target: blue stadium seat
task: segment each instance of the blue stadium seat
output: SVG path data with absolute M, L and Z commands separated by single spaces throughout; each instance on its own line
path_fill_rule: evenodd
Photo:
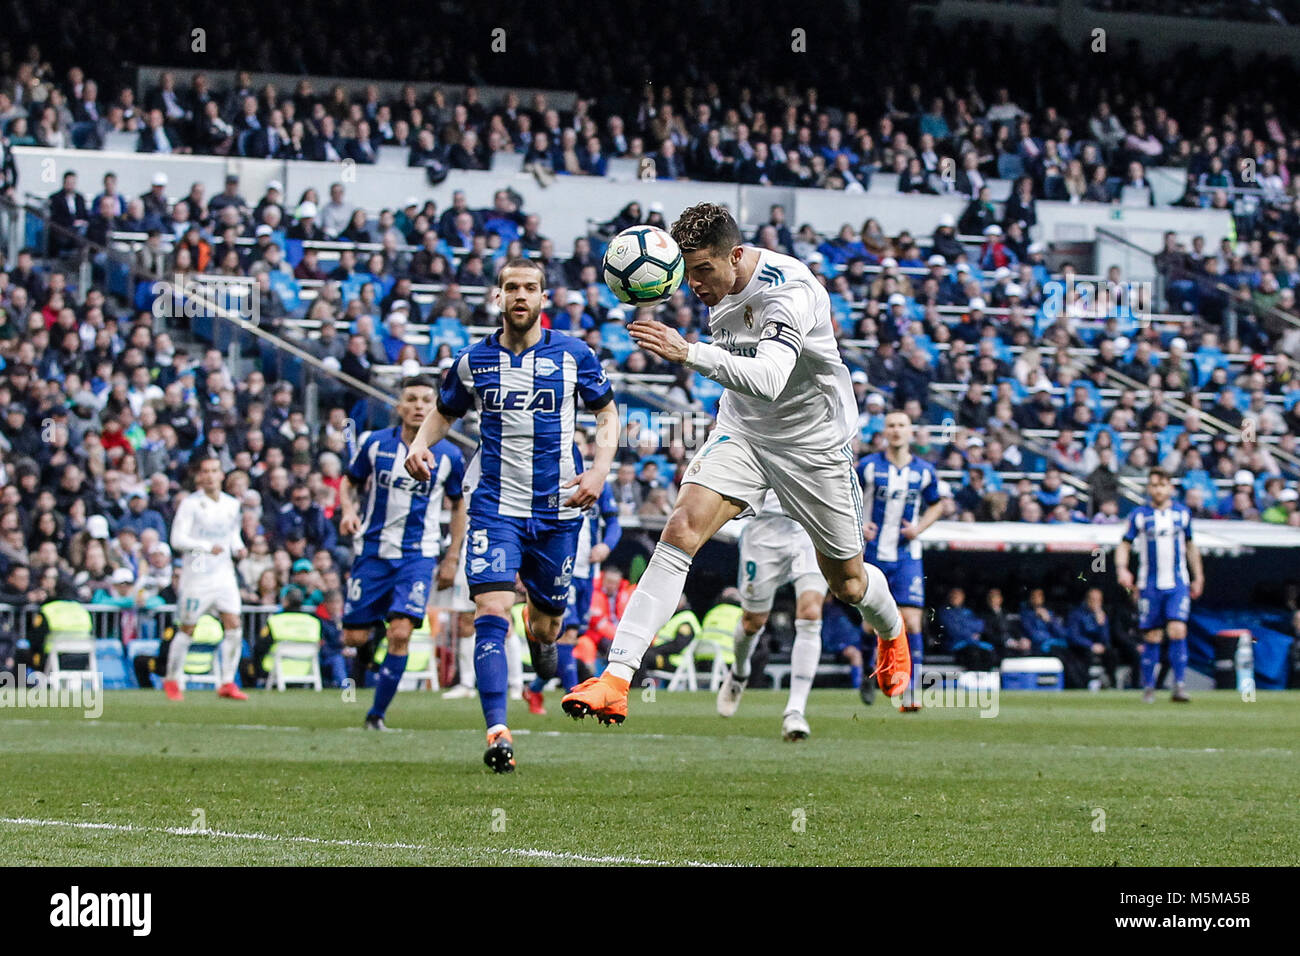
M 430 348 L 435 354 L 439 346 L 445 343 L 451 346 L 454 354 L 469 345 L 469 334 L 466 328 L 454 317 L 445 316 L 436 320 L 430 327 Z
M 706 410 L 711 414 L 716 414 L 718 402 L 724 390 L 723 386 L 696 373 L 692 383 L 692 390 L 695 397 L 700 400 Z
M 97 663 L 103 678 L 103 687 L 107 690 L 133 688 L 137 686 L 132 667 L 128 666 L 127 658 L 121 640 L 115 638 L 97 639 L 95 645 Z
M 300 283 L 294 278 L 285 275 L 281 272 L 273 271 L 269 273 L 269 282 L 272 289 L 280 300 L 285 309 L 291 313 L 296 312 L 301 306 L 301 300 L 300 296 L 301 288 Z
M 1022 159 L 1017 155 L 1004 153 L 998 157 L 997 162 L 998 178 L 1014 180 L 1024 174 L 1024 164 Z
M 637 348 L 623 324 L 619 322 L 607 322 L 600 327 L 601 341 L 603 346 L 609 350 L 620 364 Z

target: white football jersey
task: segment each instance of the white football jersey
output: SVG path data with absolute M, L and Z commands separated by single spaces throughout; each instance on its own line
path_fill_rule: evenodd
M 203 492 L 197 491 L 185 497 L 178 507 L 173 523 L 170 542 L 174 551 L 185 556 L 181 581 L 183 587 L 205 586 L 206 582 L 221 583 L 235 579 L 233 553 L 245 548 L 241 533 L 241 506 L 234 497 L 223 492 L 215 500 Z M 220 554 L 211 554 L 214 544 L 223 548 Z
M 822 451 L 841 448 L 856 432 L 857 409 L 849 373 L 838 352 L 829 296 L 805 264 L 796 258 L 760 249 L 760 258 L 753 275 L 743 291 L 724 297 L 709 313 L 709 330 L 714 344 L 736 355 L 754 356 L 760 340 L 774 340 L 796 351 L 797 359 L 783 391 L 772 401 L 744 395 L 728 388 L 720 399 L 717 416 L 718 429 L 739 433 L 755 443 Z

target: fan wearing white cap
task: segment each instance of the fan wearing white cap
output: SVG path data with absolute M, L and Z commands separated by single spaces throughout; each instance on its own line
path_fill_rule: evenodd
M 1191 602 L 1201 596 L 1204 586 L 1203 562 L 1193 539 L 1191 512 L 1183 503 L 1172 500 L 1173 484 L 1169 473 L 1157 467 L 1149 473 L 1147 488 L 1149 502 L 1134 509 L 1116 553 L 1118 583 L 1132 593 L 1136 587 L 1139 607 L 1139 628 L 1143 633 L 1141 672 L 1144 703 L 1154 703 L 1156 695 L 1156 676 L 1162 640 L 1167 635 L 1175 686 L 1171 699 L 1175 702 L 1188 702 L 1184 681 L 1188 662 L 1187 627 Z M 1140 566 L 1136 579 L 1129 568 L 1130 555 L 1136 549 Z M 1253 484 L 1253 476 L 1245 472 L 1246 484 Z
M 217 612 L 224 631 L 216 662 L 218 669 L 218 697 L 245 701 L 247 697 L 235 682 L 243 645 L 240 597 L 234 562 L 247 554 L 241 533 L 241 508 L 237 499 L 221 490 L 224 476 L 219 458 L 205 457 L 197 462 L 196 491 L 184 497 L 177 509 L 170 538 L 171 549 L 184 558 L 178 589 L 178 625 L 171 640 L 168 654 L 164 691 L 169 700 L 183 700 L 184 663 L 197 621 L 205 614 Z
M 1004 234 L 1000 225 L 991 224 L 984 229 L 985 240 L 980 251 L 979 262 L 980 268 L 986 271 L 994 271 L 1003 267 L 1010 269 L 1018 265 L 1019 260 L 1016 254 L 1004 241 Z

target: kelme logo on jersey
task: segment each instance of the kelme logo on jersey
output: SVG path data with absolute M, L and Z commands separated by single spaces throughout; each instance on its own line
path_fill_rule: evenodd
M 552 389 L 532 390 L 504 390 L 496 386 L 488 386 L 480 391 L 484 411 L 501 412 L 508 411 L 551 412 L 556 411 L 556 395 Z

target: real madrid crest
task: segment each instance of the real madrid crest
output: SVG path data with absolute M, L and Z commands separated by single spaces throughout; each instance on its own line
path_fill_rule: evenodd
M 747 305 L 744 310 L 743 317 L 746 328 L 752 330 L 753 326 L 753 311 L 751 306 Z

